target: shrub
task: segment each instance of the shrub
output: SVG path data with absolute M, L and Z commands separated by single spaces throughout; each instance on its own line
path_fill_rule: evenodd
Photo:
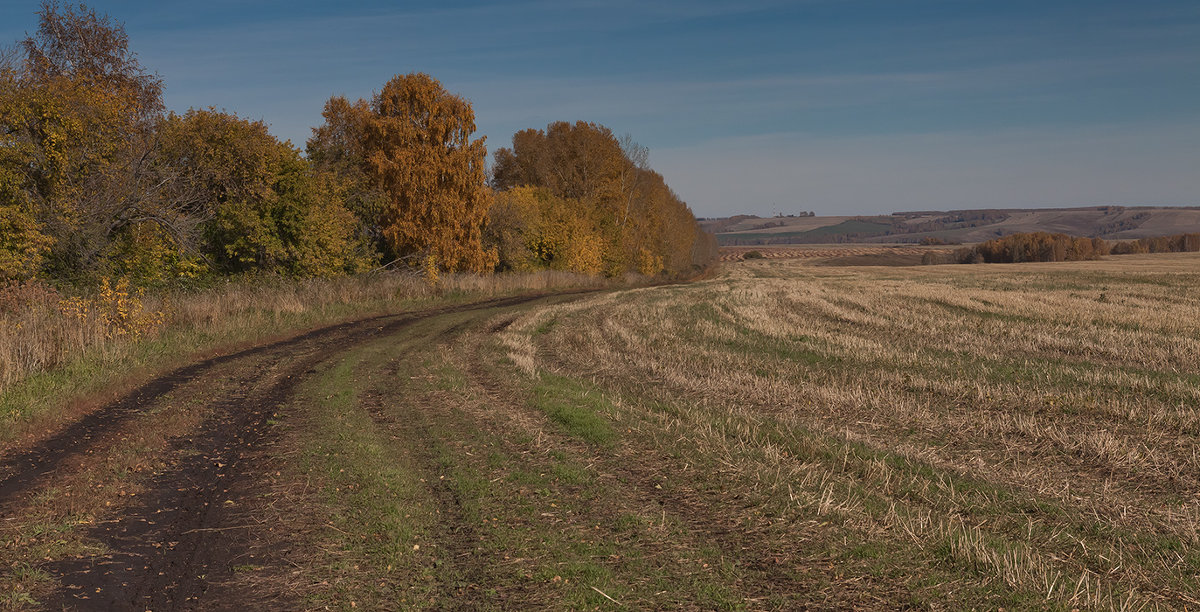
M 764 259 L 765 257 L 760 251 L 755 250 L 747 252 L 741 257 L 745 260 L 754 259 Z

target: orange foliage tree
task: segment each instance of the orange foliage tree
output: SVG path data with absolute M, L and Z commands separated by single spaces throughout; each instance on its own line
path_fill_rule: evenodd
M 686 273 L 708 263 L 715 255 L 715 240 L 700 228 L 687 205 L 667 186 L 663 177 L 649 168 L 647 150 L 626 138 L 619 140 L 605 126 L 584 122 L 555 122 L 544 130 L 528 129 L 514 135 L 511 148 L 502 148 L 496 151 L 492 185 L 502 194 L 521 187 L 535 187 L 562 203 L 554 209 L 568 212 L 579 226 L 587 226 L 588 231 L 575 230 L 575 235 L 586 236 L 591 251 L 599 250 L 602 270 L 611 276 L 632 270 L 647 275 Z M 527 198 L 529 194 L 518 192 L 513 198 Z M 492 221 L 500 224 L 502 215 L 496 215 Z M 498 236 L 503 232 L 495 231 L 489 235 Z
M 376 231 L 391 257 L 431 256 L 438 267 L 448 270 L 485 271 L 495 265 L 495 252 L 485 251 L 481 243 L 482 229 L 492 197 L 486 183 L 484 139 L 470 139 L 475 130 L 474 112 L 468 101 L 446 91 L 438 81 L 427 75 L 418 73 L 393 77 L 370 102 L 360 100 L 354 104 L 341 97 L 332 98 L 325 106 L 325 125 L 316 129 L 308 145 L 311 160 L 348 178 L 364 181 L 364 185 L 355 189 L 361 203 L 356 210 Z
M 1098 238 L 1074 237 L 1059 233 L 1035 232 L 1014 234 L 982 243 L 960 257 L 964 261 L 970 259 L 980 259 L 987 263 L 1050 262 L 1093 260 L 1108 254 L 1109 248 L 1106 242 Z
M 558 269 L 593 275 L 603 273 L 603 240 L 596 230 L 595 223 L 582 214 L 568 201 L 558 197 L 543 188 L 523 186 L 497 193 L 495 205 L 489 211 L 490 221 L 486 229 L 488 242 L 497 248 L 501 270 L 527 271 L 538 268 Z

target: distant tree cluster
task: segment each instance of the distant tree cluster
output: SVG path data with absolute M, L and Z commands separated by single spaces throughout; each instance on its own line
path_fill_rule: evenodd
M 1108 254 L 1109 248 L 1104 240 L 1097 238 L 1075 237 L 1060 233 L 1035 232 L 1014 234 L 985 242 L 976 246 L 974 250 L 985 263 L 1052 262 L 1094 260 Z
M 485 142 L 476 138 L 472 105 L 425 74 L 398 75 L 369 100 L 330 99 L 305 153 L 271 135 L 265 124 L 208 107 L 177 114 L 165 110 L 160 79 L 144 70 L 130 50 L 123 26 L 88 7 L 44 2 L 38 30 L 0 58 L 0 281 L 37 277 L 91 284 L 104 277 L 123 277 L 144 286 L 254 271 L 301 277 L 342 275 L 391 264 L 481 272 L 549 266 L 601 274 L 634 269 L 649 274 L 683 271 L 710 261 L 716 253 L 712 236 L 700 230 L 690 211 L 646 163 L 645 149 L 616 140 L 606 128 L 592 124 L 555 124 L 546 132 L 528 130 L 514 137 L 514 147 L 499 151 L 494 179 L 499 195 L 488 185 Z
M 987 241 L 972 248 L 962 248 L 950 253 L 927 252 L 923 257 L 922 264 L 962 263 L 998 263 L 1043 262 L 1094 260 L 1109 254 L 1116 255 L 1147 253 L 1200 252 L 1200 232 L 1116 242 L 1111 244 L 1099 238 L 1074 237 L 1059 233 L 1055 234 L 1039 232 L 1015 234 Z
M 918 242 L 919 245 L 926 246 L 953 245 L 961 244 L 961 241 L 953 240 L 949 240 L 935 236 L 926 236 L 921 238 Z
M 1098 238 L 1074 237 L 1059 233 L 1036 232 L 1014 234 L 988 241 L 972 247 L 958 249 L 949 255 L 931 252 L 924 254 L 922 264 L 953 263 L 996 263 L 1051 262 L 1094 260 L 1109 254 L 1109 245 L 1103 240 Z
M 1200 233 L 1186 233 L 1172 236 L 1145 238 L 1134 240 L 1118 242 L 1112 246 L 1111 253 L 1115 255 L 1147 253 L 1194 252 L 1200 251 Z

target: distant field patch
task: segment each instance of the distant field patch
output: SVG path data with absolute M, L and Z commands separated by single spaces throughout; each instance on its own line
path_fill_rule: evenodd
M 820 259 L 833 258 L 832 263 L 836 265 L 918 265 L 926 252 L 950 252 L 953 247 L 883 246 L 860 244 L 848 244 L 846 245 L 807 245 L 722 247 L 719 254 L 720 261 L 725 262 L 738 261 L 757 257 L 746 257 L 750 253 L 759 253 L 765 259 Z
M 835 236 L 848 236 L 863 237 L 884 235 L 894 229 L 894 225 L 855 219 L 851 219 L 836 224 L 819 227 L 809 230 L 796 232 L 778 231 L 743 232 L 719 234 L 718 241 L 720 245 L 751 244 L 758 240 L 762 243 L 771 242 L 811 243 L 826 241 Z

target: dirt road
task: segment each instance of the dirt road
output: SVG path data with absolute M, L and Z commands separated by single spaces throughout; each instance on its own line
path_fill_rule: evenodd
M 139 610 L 212 609 L 265 605 L 283 609 L 301 605 L 289 599 L 289 584 L 249 588 L 235 576 L 241 568 L 287 563 L 288 537 L 261 523 L 263 509 L 273 500 L 261 494 L 276 481 L 282 419 L 298 386 L 320 368 L 365 342 L 398 336 L 415 323 L 456 315 L 468 320 L 490 316 L 499 309 L 564 297 L 524 296 L 356 321 L 319 329 L 289 339 L 201 361 L 149 381 L 131 393 L 95 411 L 31 447 L 6 454 L 0 463 L 0 524 L 4 525 L 9 562 L 32 588 L 8 603 L 52 609 Z

